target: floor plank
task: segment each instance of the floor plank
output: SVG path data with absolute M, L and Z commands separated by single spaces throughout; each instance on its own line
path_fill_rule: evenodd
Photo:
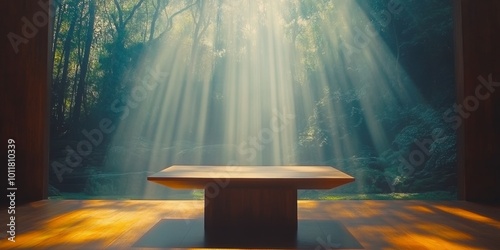
M 332 228 L 335 223 L 346 230 L 359 245 L 354 248 L 375 249 L 495 249 L 500 243 L 500 207 L 491 206 L 459 201 L 298 201 L 299 222 L 315 221 L 319 229 L 310 230 L 309 236 L 298 237 L 296 246 L 288 248 L 331 249 L 339 248 L 344 249 L 350 244 L 340 244 Z M 169 220 L 191 224 L 192 229 L 191 236 L 197 230 L 195 221 L 200 221 L 203 217 L 203 200 L 192 201 L 124 200 L 44 200 L 16 208 L 16 243 L 6 240 L 6 226 L 0 232 L 0 249 L 160 249 L 160 245 L 148 244 L 147 235 L 155 226 Z M 7 209 L 2 209 L 0 219 L 2 225 L 8 224 Z M 197 248 L 208 248 L 213 246 L 199 241 Z M 180 232 L 178 237 L 187 237 Z M 316 242 L 311 246 L 311 239 Z M 164 235 L 167 240 L 170 235 Z

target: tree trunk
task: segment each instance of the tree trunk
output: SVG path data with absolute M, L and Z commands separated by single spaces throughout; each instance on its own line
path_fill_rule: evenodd
M 156 23 L 160 13 L 161 5 L 160 0 L 157 0 L 157 5 L 155 8 L 154 14 L 153 15 L 151 24 L 150 29 L 149 39 L 148 42 L 150 42 L 154 39 L 154 35 L 156 27 Z M 168 6 L 168 2 L 167 0 L 167 4 Z M 165 7 L 164 5 L 163 7 Z
M 226 59 L 227 55 L 225 54 L 221 56 L 215 55 L 223 51 L 226 45 L 224 41 L 223 22 L 222 14 L 223 8 L 223 1 L 219 0 L 217 3 L 217 14 L 215 26 L 215 41 L 214 50 L 218 53 L 214 53 L 214 61 L 211 82 L 209 88 L 209 93 L 213 97 L 209 99 L 208 105 L 212 115 L 208 119 L 204 138 L 206 142 L 216 144 L 221 143 L 220 139 L 222 134 L 222 126 L 219 125 L 223 118 L 223 106 L 217 96 L 222 92 L 222 83 L 224 80 L 224 76 L 226 65 Z
M 74 128 L 79 127 L 78 125 L 80 118 L 82 106 L 84 91 L 85 93 L 85 83 L 88 66 L 91 47 L 93 39 L 94 32 L 95 12 L 96 7 L 95 0 L 90 0 L 89 7 L 89 18 L 86 36 L 86 40 L 85 45 L 83 59 L 81 65 L 81 69 L 78 83 L 77 92 L 75 98 L 75 103 L 73 113 L 73 122 Z
M 193 20 L 195 24 L 195 29 L 193 33 L 191 52 L 191 57 L 190 59 L 191 63 L 189 63 L 190 67 L 191 67 L 190 72 L 190 76 L 194 76 L 198 65 L 199 45 L 199 40 L 200 40 L 203 33 L 206 29 L 207 28 L 201 29 L 204 23 L 205 17 L 205 1 L 201 1 L 201 2 L 198 0 L 199 8 L 200 11 L 198 21 L 194 20 Z
M 54 63 L 55 59 L 55 53 L 57 45 L 58 40 L 59 42 L 59 37 L 62 23 L 63 17 L 62 19 L 63 13 L 67 10 L 65 9 L 60 10 L 59 8 L 57 18 L 54 14 L 54 17 L 51 19 L 54 24 L 55 24 L 52 33 L 52 39 L 51 58 L 51 62 Z M 63 8 L 63 6 L 60 7 Z
M 56 128 L 58 132 L 62 132 L 65 119 L 64 112 L 64 108 L 68 83 L 69 65 L 70 56 L 72 48 L 71 47 L 75 28 L 78 17 L 77 12 L 74 12 L 71 21 L 69 29 L 64 43 L 63 50 L 63 67 L 61 79 L 57 83 L 56 89 L 57 95 L 57 100 L 56 111 L 57 117 L 56 124 L 57 122 Z

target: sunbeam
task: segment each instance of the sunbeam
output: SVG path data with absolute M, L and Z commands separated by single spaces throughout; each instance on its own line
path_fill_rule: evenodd
M 437 53 L 443 53 L 443 75 L 453 75 L 452 52 L 438 52 L 439 47 L 430 47 L 424 35 L 426 28 L 421 14 L 408 10 L 415 4 L 390 1 L 290 0 L 234 0 L 200 1 L 193 0 L 149 3 L 123 5 L 117 17 L 112 10 L 112 4 L 102 7 L 114 26 L 119 27 L 121 20 L 137 11 L 137 20 L 144 19 L 145 30 L 137 29 L 122 36 L 133 37 L 142 48 L 131 61 L 135 67 L 125 67 L 124 77 L 108 96 L 114 97 L 106 112 L 116 117 L 116 128 L 107 147 L 107 153 L 99 173 L 110 175 L 128 173 L 153 173 L 172 165 L 332 165 L 356 177 L 356 183 L 340 188 L 339 192 L 354 193 L 407 191 L 412 190 L 404 182 L 419 176 L 402 170 L 401 161 L 417 147 L 414 142 L 426 137 L 436 127 L 444 127 L 450 145 L 455 141 L 454 131 L 446 128 L 438 118 L 442 109 L 429 101 L 423 94 L 433 90 L 428 82 L 444 79 L 439 76 L 423 76 L 416 74 L 415 67 L 421 67 Z M 139 185 L 126 185 L 124 193 L 141 191 L 140 197 L 183 198 L 171 190 L 160 195 L 164 189 L 144 181 Z M 439 161 L 427 154 L 425 164 L 454 164 L 455 156 Z M 434 144 L 428 148 L 443 147 L 454 155 L 450 146 Z M 104 72 L 110 79 L 119 74 L 110 69 Z M 451 20 L 443 30 L 452 34 Z M 450 6 L 442 5 L 443 13 L 448 10 L 451 17 Z M 133 48 L 134 44 L 124 42 L 123 48 Z M 446 99 L 454 93 L 440 93 Z M 415 58 L 418 53 L 426 55 L 421 59 Z M 109 57 L 118 55 L 108 51 Z
M 358 154 L 363 146 L 358 135 L 353 134 L 351 127 L 360 125 L 350 117 L 361 115 L 372 144 L 379 154 L 387 150 L 391 142 L 386 133 L 388 129 L 379 121 L 378 116 L 385 107 L 395 105 L 414 105 L 420 99 L 411 81 L 381 37 L 376 34 L 363 34 L 356 22 L 370 24 L 369 18 L 354 1 L 309 2 L 311 9 L 322 10 L 324 14 L 314 19 L 305 17 L 290 21 L 290 12 L 301 8 L 298 1 L 231 1 L 219 6 L 208 3 L 203 3 L 199 22 L 210 22 L 204 33 L 196 36 L 198 40 L 189 39 L 187 31 L 201 29 L 189 18 L 187 13 L 179 17 L 183 21 L 175 23 L 173 29 L 180 31 L 181 36 L 167 37 L 147 57 L 154 56 L 153 60 L 143 62 L 143 67 L 135 80 L 139 82 L 152 68 L 167 76 L 159 80 L 158 86 L 147 93 L 147 97 L 136 110 L 132 110 L 126 122 L 122 122 L 114 139 L 114 146 L 139 138 L 153 142 L 152 149 L 138 160 L 134 154 L 120 160 L 121 168 L 132 170 L 147 167 L 148 171 L 156 171 L 170 164 L 259 165 L 275 165 L 298 164 L 313 161 L 318 164 L 331 159 L 347 159 Z M 313 153 L 314 157 L 300 158 L 297 152 L 298 139 L 305 125 L 303 117 L 318 118 L 327 117 L 331 133 L 336 139 L 331 141 L 332 145 Z M 313 57 L 319 67 L 315 71 L 315 81 L 306 86 L 295 86 L 304 70 L 295 66 Z M 354 93 L 361 96 L 350 105 L 333 98 L 335 91 Z M 306 31 L 300 38 L 290 37 L 285 29 L 292 24 Z M 320 37 L 306 35 L 315 29 L 323 31 Z M 296 108 L 302 110 L 306 115 L 297 116 Z

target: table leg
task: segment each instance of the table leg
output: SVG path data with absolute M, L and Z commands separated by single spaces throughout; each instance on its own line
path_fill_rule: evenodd
M 233 188 L 227 187 L 219 190 L 216 194 L 205 189 L 205 213 L 204 218 L 205 222 L 204 226 L 207 233 L 225 231 L 257 231 L 268 230 L 282 232 L 296 232 L 297 228 L 297 190 L 293 188 Z

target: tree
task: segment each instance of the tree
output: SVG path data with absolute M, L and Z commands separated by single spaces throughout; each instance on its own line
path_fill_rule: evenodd
M 75 103 L 73 111 L 73 127 L 77 128 L 80 121 L 80 117 L 82 106 L 83 99 L 86 86 L 86 78 L 88 69 L 89 59 L 93 39 L 94 31 L 94 25 L 96 13 L 96 0 L 90 0 L 89 5 L 88 16 L 89 16 L 86 34 L 84 53 L 82 61 L 81 66 L 78 84 L 77 90 L 75 98 Z
M 62 134 L 65 121 L 65 104 L 66 94 L 69 84 L 69 74 L 70 56 L 73 49 L 73 43 L 75 28 L 79 16 L 77 13 L 78 6 L 77 1 L 73 1 L 67 5 L 66 5 L 69 9 L 68 13 L 70 14 L 71 18 L 68 31 L 67 31 L 62 50 L 63 57 L 60 61 L 60 65 L 62 65 L 62 75 L 54 79 L 54 85 L 55 93 L 53 102 L 56 110 L 54 122 L 55 122 L 55 131 Z M 60 24 L 56 27 L 60 27 L 62 22 L 62 15 L 60 14 L 58 22 Z M 56 45 L 57 38 L 54 43 Z M 58 28 L 58 34 L 60 28 Z

